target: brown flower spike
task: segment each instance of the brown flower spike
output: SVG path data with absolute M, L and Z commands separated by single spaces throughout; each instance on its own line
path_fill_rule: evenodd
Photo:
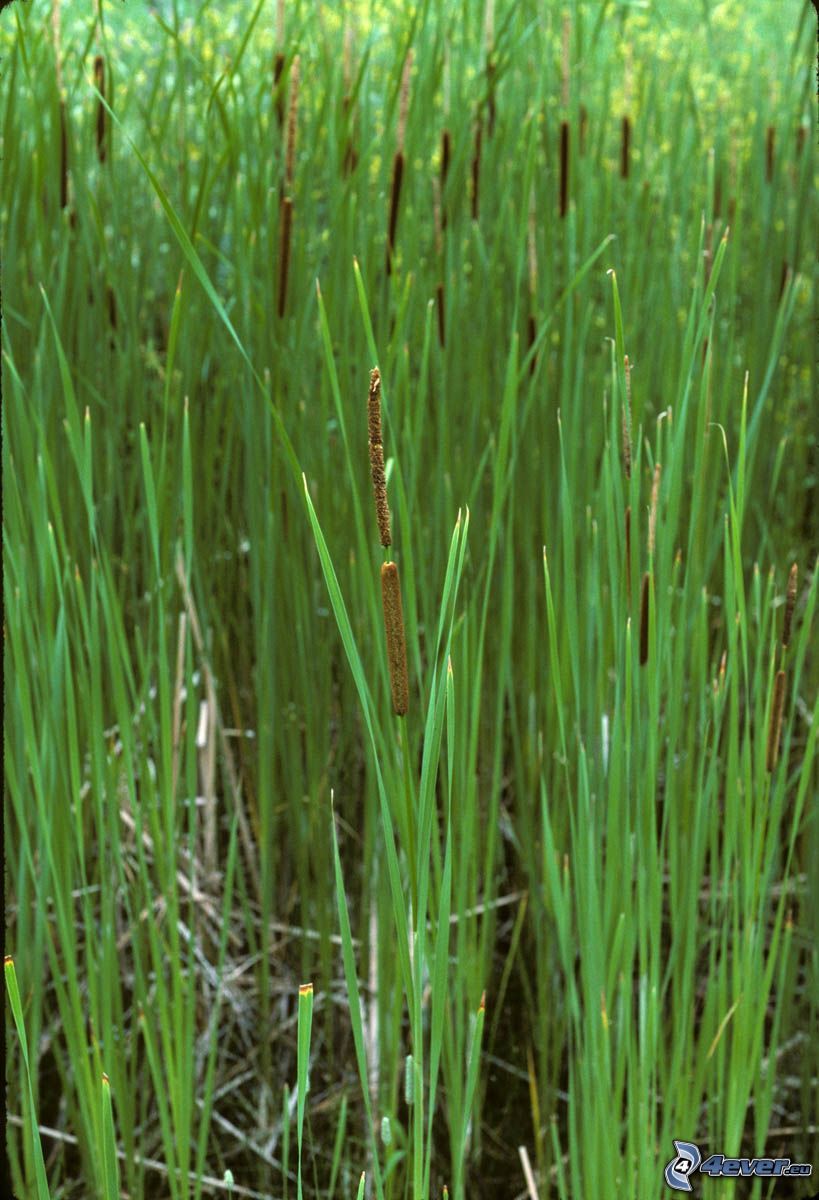
M 377 520 L 381 544 L 385 548 L 391 545 L 390 515 L 387 499 L 381 425 L 381 384 L 379 368 L 375 367 L 371 370 L 368 400 L 368 420 L 369 452 Z
M 387 562 L 381 566 L 381 580 L 388 663 L 393 709 L 396 715 L 405 716 L 408 710 L 408 676 L 405 634 L 398 568 L 395 562 Z

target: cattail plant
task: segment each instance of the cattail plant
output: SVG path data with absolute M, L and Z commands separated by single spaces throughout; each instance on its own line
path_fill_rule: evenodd
M 479 211 L 480 169 L 482 137 L 482 117 L 479 112 L 476 122 L 474 144 L 474 149 L 471 172 L 472 178 L 472 197 L 471 214 L 474 221 L 478 221 Z
M 393 710 L 398 717 L 406 715 L 408 708 L 408 677 L 405 633 L 398 567 L 394 561 L 385 561 L 381 568 L 381 582 L 388 665 Z M 375 367 L 371 370 L 368 397 L 368 430 L 369 452 L 377 522 L 381 544 L 386 550 L 391 544 L 390 517 L 386 491 L 381 422 L 381 381 L 379 369 Z
M 441 145 L 440 183 L 441 205 L 441 219 L 442 229 L 446 229 L 447 221 L 446 187 L 451 157 L 451 134 L 449 128 L 444 128 L 442 134 Z
M 389 509 L 387 499 L 381 424 L 381 380 L 378 366 L 371 370 L 368 398 L 368 429 L 369 451 L 376 514 L 381 544 L 385 549 L 391 546 L 391 530 Z
M 649 614 L 650 592 L 650 577 L 647 571 L 642 577 L 640 611 L 639 646 L 639 662 L 642 667 L 647 663 L 649 650 Z
M 401 84 L 397 146 L 393 161 L 392 178 L 390 193 L 390 199 L 386 257 L 386 275 L 392 274 L 392 262 L 395 249 L 401 189 L 405 163 L 404 146 L 409 97 L 410 76 L 412 61 L 412 50 L 408 50 L 405 60 Z
M 798 566 L 795 561 L 790 568 L 786 595 L 786 599 L 783 622 L 782 643 L 783 649 L 787 649 L 789 645 L 792 625 L 792 620 L 796 602 L 798 583 Z
M 96 130 L 96 146 L 99 163 L 104 163 L 106 159 L 107 148 L 106 143 L 106 114 L 102 99 L 98 104 Z M 105 63 L 102 55 L 97 55 L 94 60 L 94 70 L 95 84 L 101 96 L 105 98 Z
M 559 188 L 559 210 L 561 219 L 566 217 L 568 206 L 569 164 L 569 122 L 565 119 L 560 122 L 560 165 Z
M 292 189 L 295 167 L 299 74 L 299 57 L 295 56 L 291 67 L 290 90 L 287 124 L 287 134 L 284 176 L 280 206 L 279 243 L 279 273 L 278 314 L 281 319 L 285 315 L 290 259 L 293 213 Z
M 775 152 L 775 129 L 774 125 L 768 125 L 766 135 L 766 179 L 767 183 L 771 183 L 773 179 Z
M 774 683 L 770 714 L 766 750 L 766 769 L 768 773 L 773 773 L 778 761 L 784 707 L 786 675 L 784 669 L 780 669 L 776 675 Z
M 629 116 L 627 114 L 622 117 L 621 128 L 621 177 L 626 181 L 629 177 L 630 169 L 630 154 L 631 124 Z

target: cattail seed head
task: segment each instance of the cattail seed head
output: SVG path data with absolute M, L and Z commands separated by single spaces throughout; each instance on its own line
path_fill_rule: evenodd
M 639 647 L 639 662 L 642 667 L 647 663 L 649 650 L 649 607 L 650 597 L 649 572 L 643 574 L 641 593 Z
M 386 271 L 389 276 L 392 271 L 392 262 L 395 246 L 401 189 L 404 167 L 404 153 L 400 150 L 394 155 L 390 200 L 386 257 Z
M 387 500 L 382 439 L 381 416 L 381 382 L 379 369 L 375 366 L 370 373 L 370 384 L 368 396 L 368 429 L 369 451 L 376 512 L 381 544 L 385 548 L 391 545 L 390 515 Z
M 285 315 L 289 269 L 293 209 L 293 203 L 289 196 L 283 196 L 280 205 L 280 232 L 278 314 L 281 319 Z
M 436 289 L 437 311 L 439 340 L 441 347 L 445 348 L 445 294 L 443 282 L 438 282 Z
M 569 163 L 569 124 L 567 120 L 562 120 L 560 130 L 560 217 L 565 218 L 568 207 Z
M 408 710 L 408 677 L 405 634 L 399 577 L 397 565 L 392 561 L 382 564 L 381 573 L 382 595 L 389 671 L 393 710 L 397 716 L 405 716 Z
M 779 754 L 779 747 L 784 707 L 786 678 L 784 670 L 780 669 L 775 678 L 770 715 L 766 752 L 766 771 L 771 774 L 777 765 Z
M 783 647 L 787 648 L 790 641 L 792 621 L 797 596 L 798 578 L 798 564 L 794 562 L 790 570 L 788 581 L 783 624 L 782 643 Z
M 276 53 L 274 60 L 273 79 L 273 91 L 275 98 L 275 109 L 280 131 L 284 124 L 284 103 L 283 90 L 280 86 L 286 59 L 284 52 L 280 51 Z
M 772 124 L 767 127 L 766 140 L 766 180 L 769 184 L 772 182 L 774 170 L 775 146 L 775 128 Z
M 474 152 L 472 164 L 472 203 L 471 214 L 474 221 L 478 221 L 479 211 L 480 168 L 482 137 L 482 119 L 479 115 L 476 123 L 475 132 Z
M 96 142 L 97 153 L 100 163 L 104 163 L 106 159 L 106 115 L 104 105 L 100 102 L 97 109 Z M 95 84 L 101 95 L 105 97 L 105 68 L 104 59 L 101 55 L 97 55 L 94 60 L 94 68 Z
M 624 180 L 629 178 L 630 164 L 630 150 L 631 128 L 630 119 L 628 115 L 624 115 L 622 119 L 621 140 L 621 176 Z

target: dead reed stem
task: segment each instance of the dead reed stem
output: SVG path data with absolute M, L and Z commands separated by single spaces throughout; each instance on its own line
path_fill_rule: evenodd
M 382 564 L 381 571 L 382 597 L 384 616 L 388 663 L 393 710 L 397 716 L 405 716 L 408 710 L 408 678 L 405 633 L 399 577 L 397 565 L 393 561 Z
M 766 769 L 768 773 L 772 773 L 777 765 L 779 754 L 779 748 L 784 707 L 786 674 L 781 668 L 777 673 L 774 684 L 768 732 L 766 751 Z
M 391 546 L 391 535 L 390 516 L 387 498 L 383 451 L 381 419 L 381 379 L 378 367 L 374 367 L 370 374 L 370 383 L 368 395 L 368 430 L 369 450 L 376 514 L 381 544 L 385 548 Z

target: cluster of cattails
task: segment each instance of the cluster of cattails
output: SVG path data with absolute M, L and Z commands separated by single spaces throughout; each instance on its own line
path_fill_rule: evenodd
M 771 701 L 766 750 L 766 768 L 769 774 L 773 772 L 778 762 L 786 691 L 786 672 L 781 665 L 775 676 Z M 793 616 L 797 597 L 798 577 L 798 567 L 794 561 L 789 573 L 786 595 L 781 647 L 783 664 L 790 642 Z
M 396 715 L 403 716 L 407 713 L 409 692 L 405 633 L 398 567 L 394 561 L 385 561 L 381 568 L 381 583 L 388 666 L 393 710 Z M 379 369 L 375 367 L 371 371 L 368 398 L 368 429 L 369 451 L 376 515 L 381 545 L 386 549 L 391 546 L 391 525 L 387 498 L 381 423 L 381 381 Z
M 278 314 L 280 318 L 284 316 L 286 305 L 290 258 L 293 212 L 292 190 L 295 168 L 299 75 L 299 56 L 293 59 L 290 75 L 290 91 L 288 108 L 285 165 L 283 184 L 280 205 L 280 220 Z
M 412 51 L 408 50 L 403 70 L 400 94 L 397 146 L 393 161 L 388 222 L 386 257 L 386 272 L 389 276 L 392 271 L 392 263 L 395 250 L 401 191 L 405 164 L 404 145 L 409 99 L 410 76 L 412 63 Z

